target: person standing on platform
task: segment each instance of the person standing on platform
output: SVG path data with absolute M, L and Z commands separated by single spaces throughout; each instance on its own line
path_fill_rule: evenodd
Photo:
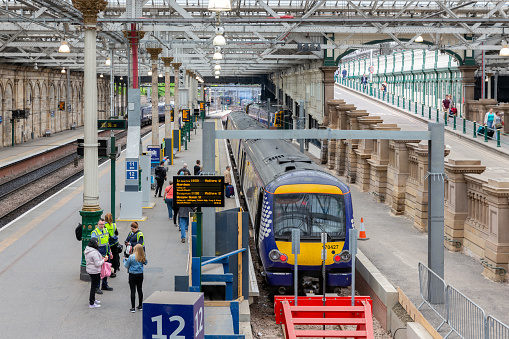
M 362 85 L 364 90 L 366 89 L 367 83 L 367 78 L 366 74 L 363 74 L 362 78 L 361 79 L 361 85 Z
M 499 131 L 503 128 L 504 124 L 503 120 L 502 119 L 501 115 L 499 111 L 497 111 L 495 112 L 494 125 L 495 131 Z M 500 133 L 496 133 L 496 139 L 498 142 L 498 134 Z
M 232 194 L 232 192 L 228 192 L 228 190 L 232 191 L 233 187 L 233 186 L 230 188 L 232 182 L 231 171 L 230 166 L 226 166 L 226 170 L 224 172 L 224 176 L 225 192 L 225 196 L 229 198 Z
M 442 106 L 445 118 L 446 116 L 446 120 L 449 112 L 450 106 L 450 102 L 449 97 L 447 94 L 442 102 Z
M 159 197 L 161 197 L 162 189 L 165 179 L 166 181 L 167 175 L 166 176 L 167 171 L 166 168 L 162 165 L 164 165 L 164 161 L 161 161 L 159 165 L 155 168 L 155 176 L 157 185 L 156 188 L 155 193 L 155 197 L 157 196 L 159 191 Z
M 137 222 L 133 222 L 131 225 L 131 231 L 128 235 L 125 241 L 125 245 L 127 246 L 131 246 L 131 253 L 128 255 L 132 254 L 132 250 L 137 244 L 141 244 L 143 246 L 143 250 L 145 250 L 144 243 L 144 237 L 143 233 L 139 230 L 139 227 Z
M 185 175 L 191 175 L 191 174 L 187 167 L 187 163 L 184 163 L 182 168 L 177 171 L 177 175 L 180 175 L 181 172 L 184 172 Z
M 186 231 L 188 230 L 189 220 L 189 213 L 193 212 L 193 209 L 190 207 L 180 207 L 179 210 L 179 229 L 181 232 L 181 242 L 184 243 L 186 242 Z
M 128 258 L 124 258 L 123 262 L 128 271 L 129 275 L 129 283 L 131 295 L 131 307 L 130 312 L 135 314 L 135 295 L 137 289 L 139 301 L 137 308 L 140 312 L 143 308 L 142 306 L 143 300 L 143 293 L 142 289 L 144 265 L 146 265 L 148 262 L 146 258 L 144 250 L 141 244 L 134 245 L 133 253 Z
M 200 160 L 197 160 L 195 165 L 194 168 L 194 175 L 199 175 L 200 170 L 201 172 Z
M 495 115 L 493 111 L 493 108 L 489 108 L 491 109 L 485 114 L 484 121 L 484 125 L 487 126 L 488 130 L 488 135 L 493 132 L 494 123 L 495 119 Z
M 107 213 L 105 216 L 105 226 L 109 234 L 109 243 L 111 252 L 113 256 L 112 263 L 111 261 L 113 271 L 110 276 L 112 278 L 116 277 L 116 271 L 118 271 L 120 266 L 120 255 L 117 250 L 118 246 L 118 231 L 116 225 L 113 221 L 113 217 L 111 213 Z
M 173 212 L 172 214 L 173 206 L 173 184 L 171 180 L 170 179 L 169 184 L 165 189 L 165 197 L 164 199 L 168 209 L 169 217 L 171 220 L 173 217 Z
M 100 276 L 101 268 L 105 260 L 102 256 L 98 249 L 98 243 L 97 238 L 91 238 L 86 247 L 84 251 L 85 258 L 86 262 L 86 270 L 89 275 L 91 279 L 91 284 L 89 298 L 89 308 L 98 308 L 101 306 L 99 301 L 95 299 L 95 295 L 100 281 Z
M 98 243 L 98 250 L 102 256 L 106 257 L 106 260 L 113 258 L 110 248 L 109 243 L 109 235 L 108 231 L 105 227 L 105 220 L 101 217 L 97 226 L 91 233 L 91 238 L 96 238 Z M 102 278 L 102 286 L 99 290 L 100 285 L 98 282 L 97 287 L 97 294 L 101 294 L 104 293 L 100 290 L 112 291 L 114 289 L 108 286 L 107 277 Z

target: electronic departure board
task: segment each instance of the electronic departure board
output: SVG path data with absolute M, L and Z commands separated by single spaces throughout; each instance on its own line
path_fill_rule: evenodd
M 173 176 L 173 202 L 176 207 L 182 207 L 186 206 L 191 207 L 224 207 L 224 176 Z

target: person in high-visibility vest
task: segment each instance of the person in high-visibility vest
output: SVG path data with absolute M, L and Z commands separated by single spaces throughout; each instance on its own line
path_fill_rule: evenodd
M 110 248 L 113 258 L 111 262 L 113 271 L 110 277 L 112 278 L 116 277 L 116 271 L 118 271 L 120 267 L 120 254 L 121 250 L 118 252 L 118 232 L 116 224 L 113 221 L 113 217 L 111 213 L 107 213 L 105 216 L 105 227 L 109 234 L 109 242 Z
M 113 257 L 110 250 L 109 239 L 109 235 L 108 231 L 105 227 L 105 221 L 102 217 L 98 223 L 97 227 L 93 230 L 91 234 L 91 238 L 97 238 L 99 247 L 98 249 L 102 256 L 107 256 L 111 260 Z M 96 293 L 100 294 L 104 293 L 100 290 L 112 291 L 114 289 L 108 286 L 107 277 L 102 278 L 102 285 L 101 289 L 99 287 L 100 284 L 98 284 Z
M 144 241 L 144 237 L 143 233 L 139 230 L 139 227 L 137 222 L 133 222 L 131 225 L 131 231 L 128 235 L 125 241 L 126 248 L 126 252 L 127 252 L 128 246 L 131 246 L 131 249 L 128 253 L 124 253 L 124 257 L 129 257 L 130 254 L 132 254 L 132 250 L 136 244 L 140 244 L 142 245 L 144 250 L 145 250 Z

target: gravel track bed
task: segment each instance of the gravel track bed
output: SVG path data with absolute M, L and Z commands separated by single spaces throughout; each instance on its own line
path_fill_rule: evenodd
M 74 161 L 77 156 L 76 154 L 72 154 L 63 157 L 44 166 L 34 170 L 26 174 L 20 176 L 5 183 L 0 186 L 0 201 L 4 200 L 7 195 L 25 185 L 27 185 L 38 180 L 47 175 L 61 168 Z
M 50 164 L 50 168 L 53 163 L 60 162 L 60 169 L 55 170 L 56 166 L 53 166 L 54 173 L 48 175 L 41 179 L 42 174 L 32 174 L 34 171 L 27 174 L 19 178 L 20 179 L 30 174 L 31 182 L 21 189 L 6 195 L 4 199 L 0 199 L 0 229 L 8 223 L 46 199 L 66 186 L 75 180 L 83 176 L 83 158 L 79 157 L 76 167 L 73 159 L 77 156 L 74 154 L 62 158 Z M 126 148 L 127 133 L 119 132 L 122 136 L 115 142 L 122 150 Z M 142 137 L 151 132 L 151 126 L 147 126 L 141 129 L 141 135 Z M 61 160 L 68 157 L 72 157 L 71 163 L 63 166 Z M 99 159 L 99 165 L 108 159 Z M 44 170 L 47 166 L 38 168 Z M 47 173 L 51 173 L 51 170 L 46 170 Z M 11 180 L 12 183 L 18 178 Z

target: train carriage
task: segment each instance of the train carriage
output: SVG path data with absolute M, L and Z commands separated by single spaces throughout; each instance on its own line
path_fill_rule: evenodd
M 270 140 L 254 139 L 252 140 L 230 140 L 232 150 L 254 230 L 256 249 L 263 267 L 263 274 L 268 284 L 280 293 L 284 293 L 293 289 L 293 271 L 294 263 L 291 251 L 291 234 L 293 229 L 299 229 L 301 237 L 301 252 L 298 259 L 299 269 L 299 286 L 302 292 L 320 293 L 322 284 L 321 271 L 321 233 L 327 233 L 326 285 L 330 291 L 342 286 L 348 286 L 351 282 L 351 258 L 348 248 L 348 231 L 353 225 L 353 213 L 351 195 L 348 186 L 332 175 L 326 172 L 284 140 Z M 261 124 L 242 111 L 229 113 L 226 125 L 227 129 L 249 130 L 265 128 Z

